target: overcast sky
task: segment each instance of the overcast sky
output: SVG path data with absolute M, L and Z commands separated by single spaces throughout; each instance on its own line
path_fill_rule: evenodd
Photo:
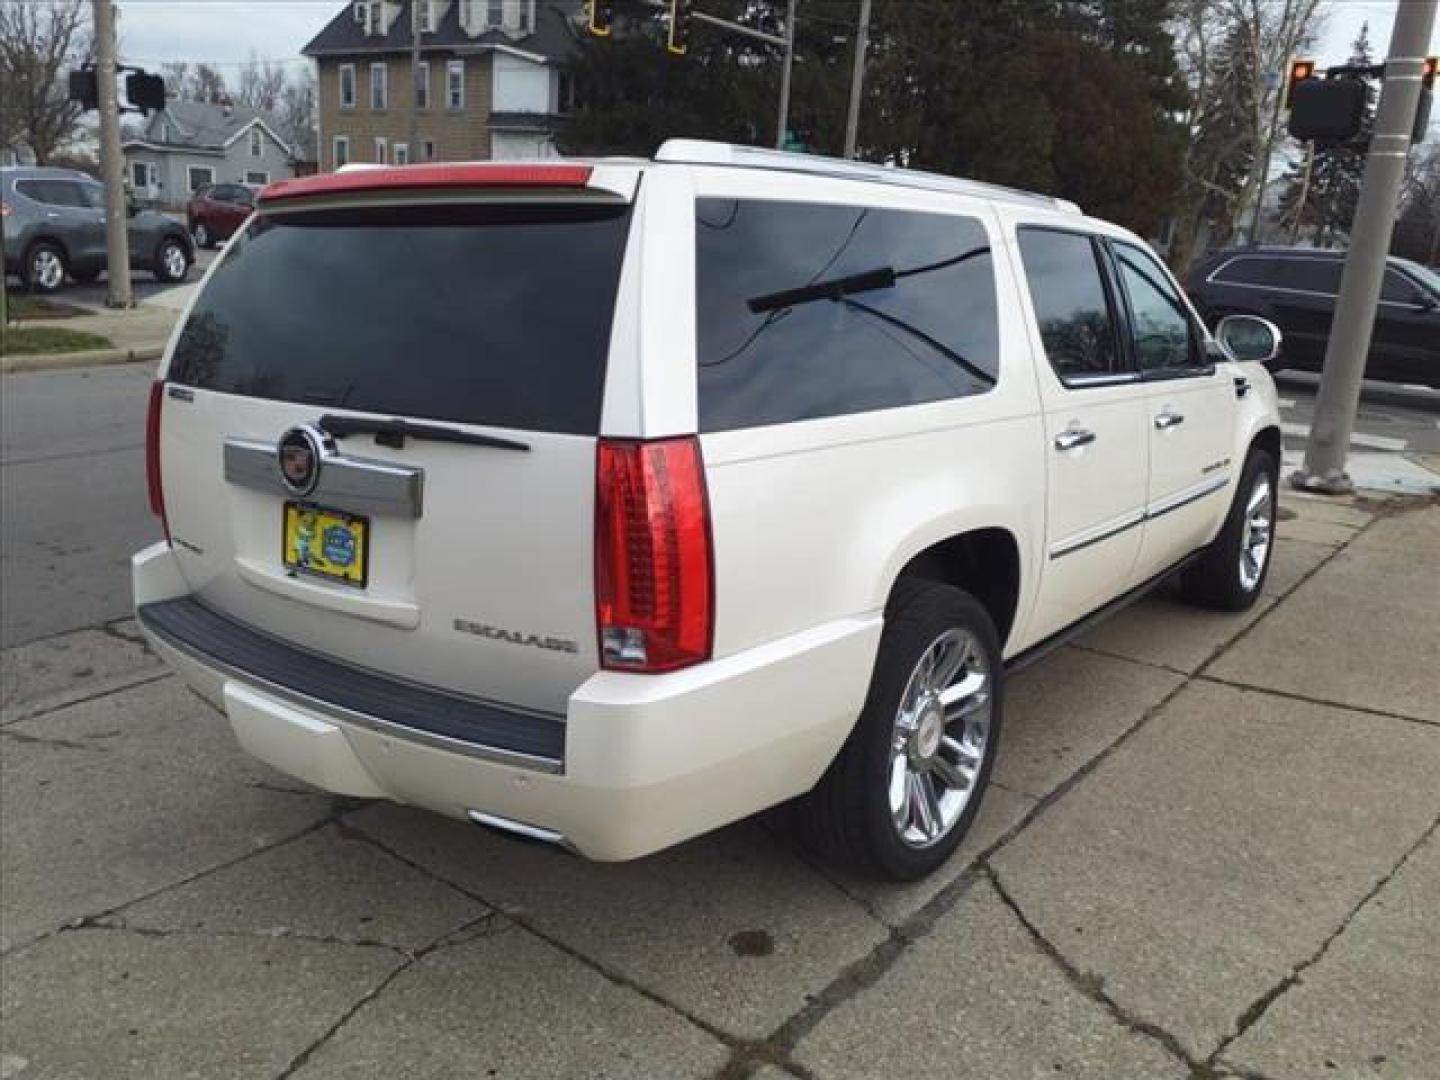
M 158 66 L 161 62 L 178 60 L 219 62 L 229 73 L 244 63 L 252 51 L 261 58 L 299 62 L 301 49 L 343 6 L 339 0 L 120 0 L 120 50 L 125 62 Z M 1349 46 L 1364 22 L 1370 22 L 1371 38 L 1377 57 L 1383 57 L 1391 32 L 1397 0 L 1329 0 L 1329 14 L 1316 59 L 1335 64 L 1347 58 Z M 1429 51 L 1440 52 L 1440 27 Z M 953 0 L 957 2 L 986 2 L 982 0 Z M 799 11 L 804 16 L 804 0 Z

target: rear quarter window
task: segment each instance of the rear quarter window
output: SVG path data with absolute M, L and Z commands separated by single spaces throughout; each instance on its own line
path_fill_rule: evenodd
M 203 389 L 327 407 L 558 433 L 597 434 L 613 312 L 630 217 L 628 207 L 422 206 L 261 214 L 237 237 L 212 273 L 177 341 L 171 379 Z
M 1219 267 L 1213 275 L 1213 281 L 1223 284 L 1264 285 L 1275 284 L 1275 260 L 1249 256 L 1230 259 Z
M 839 205 L 709 198 L 696 201 L 699 420 L 701 431 L 719 431 L 854 413 L 981 394 L 994 387 L 998 374 L 998 324 L 992 252 L 986 228 L 975 217 Z

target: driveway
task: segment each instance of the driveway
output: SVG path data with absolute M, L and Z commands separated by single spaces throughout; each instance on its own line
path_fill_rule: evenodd
M 1440 1050 L 1440 651 L 1440 507 L 1288 498 L 1267 597 L 1241 617 L 1192 612 L 1163 595 L 1143 602 L 1014 680 L 995 782 L 972 834 L 942 874 L 915 886 L 883 886 L 847 878 L 796 847 L 783 813 L 771 813 L 634 864 L 595 865 L 403 807 L 331 798 L 275 773 L 240 753 L 224 720 L 156 664 L 124 617 L 4 651 L 0 818 L 4 974 L 0 1072 L 8 1080 L 48 1077 L 809 1077 L 1395 1077 L 1434 1076 Z

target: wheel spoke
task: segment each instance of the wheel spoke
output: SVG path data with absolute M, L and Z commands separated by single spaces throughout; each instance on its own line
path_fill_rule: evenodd
M 905 756 L 902 753 L 893 757 L 891 763 L 888 791 L 891 811 L 897 822 L 904 823 L 908 821 L 910 816 L 910 795 L 909 772 Z
M 1256 485 L 1247 504 L 1247 512 L 1253 513 L 1263 504 L 1269 499 L 1270 491 L 1268 483 L 1261 483 Z
M 963 765 L 958 765 L 942 755 L 938 754 L 931 760 L 931 768 L 936 777 L 947 787 L 953 790 L 962 791 L 968 790 L 971 785 L 971 777 Z
M 916 826 L 925 838 L 932 839 L 939 835 L 941 828 L 941 814 L 937 795 L 929 774 L 908 773 L 911 787 L 911 798 Z
M 930 675 L 929 684 L 932 689 L 941 692 L 943 700 L 943 692 L 953 681 L 970 659 L 970 648 L 968 640 L 960 641 L 952 641 L 948 642 L 937 658 Z
M 986 675 L 981 671 L 972 669 L 958 682 L 942 690 L 939 695 L 940 704 L 947 710 L 947 717 L 952 707 L 982 692 L 986 682 Z

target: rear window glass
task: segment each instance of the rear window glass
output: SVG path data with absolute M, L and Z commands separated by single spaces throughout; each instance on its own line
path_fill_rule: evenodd
M 463 207 L 454 205 L 261 215 L 236 239 L 202 291 L 179 338 L 171 370 L 172 380 L 206 389 L 328 407 L 560 433 L 593 434 L 598 431 L 610 330 L 629 220 L 629 207 Z
M 1274 284 L 1275 261 L 1256 257 L 1242 257 L 1232 259 L 1215 272 L 1213 280 L 1224 283 L 1260 285 Z
M 753 200 L 701 199 L 697 201 L 697 277 L 700 430 L 717 431 L 880 409 L 984 393 L 995 384 L 998 368 L 998 328 L 991 248 L 984 226 L 971 217 L 861 207 Z

